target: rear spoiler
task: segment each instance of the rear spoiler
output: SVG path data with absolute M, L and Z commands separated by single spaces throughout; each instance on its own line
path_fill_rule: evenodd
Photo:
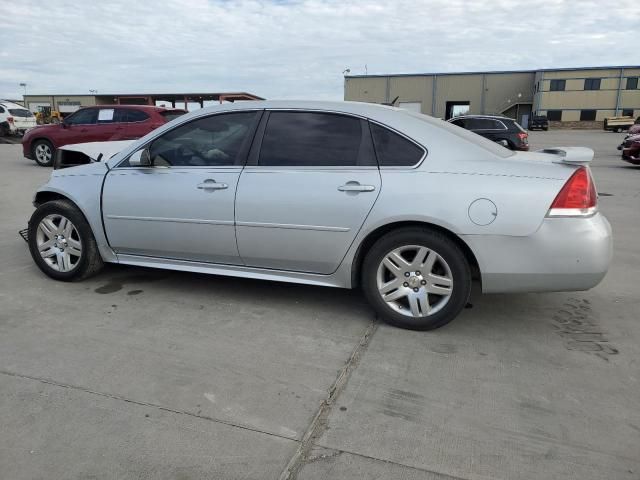
M 592 149 L 584 147 L 556 147 L 552 148 L 541 149 L 539 152 L 554 155 L 556 158 L 552 161 L 555 163 L 562 163 L 580 165 L 585 165 L 591 162 L 594 156 L 594 152 Z

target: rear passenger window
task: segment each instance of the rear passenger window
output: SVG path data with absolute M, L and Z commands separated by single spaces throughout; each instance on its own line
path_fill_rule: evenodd
M 388 166 L 414 166 L 420 161 L 424 154 L 424 150 L 412 142 L 388 129 L 377 124 L 371 123 L 370 126 L 378 162 L 381 167 Z
M 362 129 L 360 119 L 348 116 L 324 113 L 306 112 L 271 112 L 268 121 L 262 142 L 258 164 L 264 166 L 354 166 L 365 164 L 359 161 L 362 139 Z
M 127 109 L 126 112 L 126 121 L 129 122 L 141 122 L 146 120 L 150 117 L 144 112 L 139 110 Z

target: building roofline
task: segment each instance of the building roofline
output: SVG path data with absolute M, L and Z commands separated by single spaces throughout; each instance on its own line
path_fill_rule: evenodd
M 190 92 L 184 93 L 180 92 L 176 93 L 155 93 L 151 92 L 143 93 L 64 93 L 49 93 L 37 94 L 29 93 L 23 96 L 28 97 L 69 97 L 73 96 L 96 97 L 159 97 L 186 96 L 186 98 L 220 96 L 242 96 L 244 95 L 252 97 L 258 100 L 263 100 L 265 99 L 249 92 L 230 91 L 232 92 Z
M 374 78 L 397 77 L 428 76 L 470 75 L 495 74 L 530 73 L 565 71 L 586 71 L 595 70 L 618 69 L 639 69 L 640 65 L 623 65 L 619 66 L 603 66 L 556 68 L 539 69 L 525 70 L 506 70 L 484 71 L 450 72 L 413 73 L 368 74 L 366 75 L 345 75 L 345 79 L 352 78 Z

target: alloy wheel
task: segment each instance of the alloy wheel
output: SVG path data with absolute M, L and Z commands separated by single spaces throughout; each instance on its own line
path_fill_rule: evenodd
M 56 214 L 52 214 L 43 218 L 38 225 L 36 236 L 36 245 L 39 253 L 49 267 L 56 271 L 63 272 L 71 272 L 78 264 L 82 255 L 82 243 L 77 229 L 71 221 L 62 215 Z
M 424 246 L 416 245 L 408 245 L 396 248 L 385 255 L 379 265 L 376 279 L 378 291 L 381 297 L 386 304 L 395 311 L 406 316 L 415 317 L 424 317 L 432 315 L 441 310 L 449 301 L 453 292 L 453 279 L 450 267 L 440 254 Z
M 52 158 L 52 152 L 50 146 L 44 143 L 41 143 L 36 146 L 35 150 L 35 154 L 37 159 L 40 163 L 49 163 Z

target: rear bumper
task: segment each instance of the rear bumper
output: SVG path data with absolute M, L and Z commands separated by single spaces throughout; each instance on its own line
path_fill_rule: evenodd
M 482 290 L 486 293 L 521 292 L 574 291 L 587 290 L 597 285 L 605 276 L 610 264 L 612 255 L 612 236 L 610 224 L 603 215 L 598 213 L 591 218 L 546 218 L 538 230 L 532 235 L 525 237 L 486 235 L 470 235 L 462 236 L 476 255 L 482 275 Z

